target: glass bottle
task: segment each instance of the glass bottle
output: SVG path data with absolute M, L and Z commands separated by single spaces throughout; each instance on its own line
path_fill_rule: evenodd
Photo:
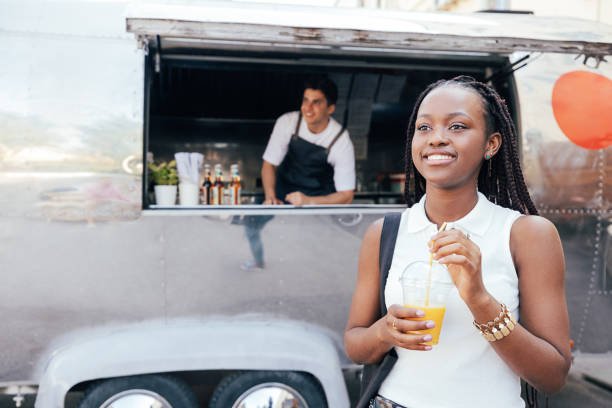
M 212 187 L 210 196 L 212 205 L 220 205 L 222 202 L 224 185 L 221 164 L 216 164 L 214 168 L 215 170 L 215 179 L 214 183 Z
M 211 199 L 210 192 L 211 194 L 212 181 L 211 168 L 209 164 L 204 164 L 204 171 L 205 177 L 204 182 L 202 186 L 201 193 L 201 203 L 204 205 L 211 204 Z
M 231 167 L 232 180 L 231 183 L 231 202 L 233 205 L 237 205 L 241 204 L 241 182 L 238 164 L 232 164 Z

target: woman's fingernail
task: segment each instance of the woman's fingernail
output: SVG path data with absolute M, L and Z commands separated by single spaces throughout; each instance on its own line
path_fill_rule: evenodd
M 432 336 L 430 335 L 427 335 L 423 336 L 423 341 L 426 342 L 430 341 L 432 340 Z
M 420 310 L 416 310 L 416 313 L 415 311 L 416 316 L 421 317 L 425 316 L 425 315 L 424 311 Z
M 435 326 L 435 322 L 433 321 L 427 321 L 426 323 L 426 327 L 429 328 L 434 328 Z
M 432 249 L 433 245 L 433 241 L 431 240 L 427 242 L 427 245 L 429 249 Z
M 432 349 L 432 347 L 430 346 L 425 346 L 424 349 L 428 351 Z

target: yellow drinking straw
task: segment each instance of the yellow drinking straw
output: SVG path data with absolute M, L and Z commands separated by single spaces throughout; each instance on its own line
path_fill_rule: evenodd
M 429 258 L 429 262 L 428 279 L 426 291 L 425 304 L 426 307 L 429 306 L 430 290 L 431 286 L 432 274 L 433 256 L 433 252 L 431 252 Z M 442 232 L 446 230 L 447 224 L 446 222 L 443 222 L 438 231 L 438 232 Z

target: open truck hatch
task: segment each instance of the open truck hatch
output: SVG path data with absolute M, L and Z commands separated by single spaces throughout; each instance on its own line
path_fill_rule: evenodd
M 436 80 L 462 75 L 470 75 L 495 87 L 506 101 L 519 132 L 521 125 L 513 72 L 536 60 L 532 54 L 560 54 L 581 55 L 594 66 L 612 52 L 612 29 L 603 24 L 565 18 L 541 18 L 530 15 L 412 13 L 357 9 L 345 9 L 253 4 L 236 2 L 208 3 L 204 6 L 135 4 L 126 13 L 127 31 L 134 34 L 147 53 L 145 67 L 147 73 L 145 150 L 156 158 L 171 159 L 169 152 L 197 150 L 204 153 L 206 160 L 240 164 L 244 183 L 243 194 L 256 200 L 261 196 L 260 166 L 261 158 L 276 119 L 281 115 L 296 108 L 304 79 L 313 74 L 328 76 L 339 85 L 340 92 L 334 118 L 348 129 L 354 145 L 358 179 L 354 204 L 401 204 L 402 151 L 396 147 L 403 144 L 407 117 L 420 90 Z M 142 208 L 159 210 L 145 194 Z
M 212 47 L 271 48 L 322 48 L 339 52 L 377 49 L 381 51 L 402 53 L 408 50 L 451 53 L 484 53 L 507 54 L 517 51 L 579 54 L 600 61 L 606 56 L 612 54 L 612 28 L 604 24 L 589 21 L 554 17 L 543 18 L 530 15 L 506 15 L 494 13 L 462 15 L 458 14 L 412 13 L 329 8 L 322 13 L 320 8 L 254 5 L 240 3 L 211 4 L 205 7 L 191 6 L 138 4 L 130 8 L 127 15 L 127 31 L 135 34 L 144 45 L 152 39 L 167 40 L 168 51 L 207 49 Z

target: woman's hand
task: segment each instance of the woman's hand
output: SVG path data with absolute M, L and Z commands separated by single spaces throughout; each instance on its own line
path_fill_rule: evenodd
M 435 327 L 435 323 L 430 320 L 423 321 L 411 319 L 419 319 L 424 317 L 424 312 L 414 308 L 409 308 L 398 305 L 392 305 L 388 310 L 387 315 L 382 318 L 377 333 L 379 340 L 389 344 L 407 349 L 424 351 L 431 350 L 432 347 L 423 343 L 433 340 L 430 334 L 419 333 L 420 330 L 426 330 Z
M 482 279 L 481 268 L 481 255 L 480 248 L 464 233 L 456 229 L 439 232 L 433 236 L 430 242 L 430 250 L 433 254 L 433 258 L 442 264 L 446 265 L 461 297 L 468 306 L 472 304 L 484 301 L 490 297 L 486 290 Z

